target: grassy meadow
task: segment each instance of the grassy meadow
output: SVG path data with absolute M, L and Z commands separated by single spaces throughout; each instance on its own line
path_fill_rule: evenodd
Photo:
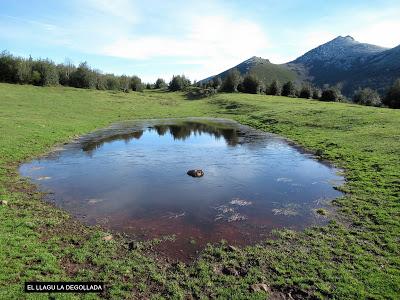
M 57 87 L 42 87 L 0 84 L 0 200 L 7 201 L 7 205 L 0 205 L 0 299 L 49 299 L 47 294 L 24 294 L 23 281 L 104 281 L 109 286 L 104 294 L 52 294 L 53 299 L 96 299 L 100 297 L 112 299 L 162 298 L 183 299 L 213 298 L 232 299 L 265 299 L 267 295 L 274 297 L 356 299 L 400 299 L 400 110 L 395 110 L 340 103 L 330 103 L 273 96 L 242 94 L 220 94 L 205 99 L 188 101 L 184 94 L 152 91 L 125 93 Z M 257 245 L 239 249 L 230 247 L 223 243 L 207 247 L 198 259 L 188 264 L 157 256 L 151 248 L 162 239 L 139 243 L 133 251 L 128 250 L 127 241 L 122 235 L 114 234 L 114 239 L 108 242 L 102 238 L 108 234 L 99 227 L 86 227 L 63 211 L 42 200 L 43 195 L 29 182 L 18 175 L 19 164 L 77 136 L 118 121 L 127 120 L 190 116 L 201 116 L 229 118 L 254 127 L 284 136 L 344 169 L 347 182 L 341 188 L 347 195 L 335 200 L 329 213 L 332 220 L 327 226 L 311 228 L 301 232 L 286 230 L 274 231 L 274 238 Z M 267 284 L 262 288 L 254 284 Z

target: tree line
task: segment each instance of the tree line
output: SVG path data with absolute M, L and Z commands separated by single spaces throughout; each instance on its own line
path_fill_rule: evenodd
M 282 96 L 297 98 L 312 99 L 323 101 L 340 102 L 351 102 L 341 92 L 341 85 L 331 86 L 325 86 L 321 88 L 314 86 L 310 83 L 304 83 L 300 86 L 296 85 L 293 81 L 288 81 L 282 84 L 278 80 L 274 80 L 267 86 L 253 74 L 247 74 L 243 77 L 237 69 L 229 70 L 223 81 L 220 77 L 216 77 L 206 82 L 197 84 L 198 87 L 205 89 L 214 89 L 218 91 L 231 93 L 236 92 Z M 354 92 L 352 102 L 363 105 L 372 106 L 386 106 L 392 108 L 400 108 L 400 79 L 397 79 L 389 89 L 386 94 L 382 97 L 375 90 L 368 88 L 361 88 Z
M 141 91 L 145 89 L 165 89 L 171 91 L 181 91 L 191 89 L 189 94 L 195 97 L 205 97 L 213 95 L 219 92 L 226 92 L 231 93 L 236 92 L 293 97 L 325 101 L 345 102 L 349 100 L 342 95 L 340 86 L 327 86 L 322 89 L 314 86 L 309 83 L 304 83 L 299 87 L 292 80 L 281 84 L 277 79 L 266 85 L 253 74 L 242 76 L 237 69 L 230 70 L 223 80 L 218 76 L 206 82 L 192 82 L 183 75 L 174 75 L 168 85 L 161 77 L 153 84 L 149 83 L 144 84 L 138 76 L 132 76 L 108 74 L 104 74 L 99 70 L 91 68 L 87 63 L 83 62 L 76 66 L 67 60 L 59 65 L 48 59 L 39 59 L 16 57 L 4 50 L 0 55 L 0 82 L 24 84 L 31 84 L 41 86 L 61 85 L 87 89 L 131 91 Z M 382 98 L 374 89 L 366 88 L 357 90 L 352 99 L 354 103 L 371 106 L 385 106 L 393 108 L 400 108 L 400 79 L 397 79 Z
M 87 62 L 83 62 L 76 66 L 67 59 L 65 63 L 57 64 L 48 59 L 41 59 L 25 58 L 14 56 L 6 51 L 0 52 L 0 82 L 23 84 L 30 84 L 40 86 L 45 86 L 60 85 L 81 88 L 104 90 L 119 90 L 127 92 L 131 90 L 136 91 L 140 91 L 147 87 L 138 76 L 127 76 L 125 75 L 117 76 L 113 74 L 104 74 L 99 70 L 94 69 L 89 66 Z

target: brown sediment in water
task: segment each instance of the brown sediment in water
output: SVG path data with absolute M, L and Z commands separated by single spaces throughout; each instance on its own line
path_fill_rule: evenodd
M 330 166 L 322 164 L 309 155 L 288 144 L 286 140 L 236 123 L 220 120 L 191 119 L 187 120 L 151 120 L 139 122 L 118 124 L 82 137 L 64 146 L 63 150 L 26 164 L 21 167 L 22 174 L 36 180 L 42 189 L 53 193 L 52 198 L 55 204 L 65 209 L 89 225 L 100 225 L 106 229 L 124 233 L 134 240 L 145 240 L 174 235 L 174 241 L 164 241 L 154 248 L 169 256 L 183 259 L 194 256 L 208 244 L 224 240 L 233 245 L 253 244 L 264 239 L 272 229 L 286 227 L 300 230 L 306 226 L 325 223 L 327 218 L 316 218 L 314 210 L 322 205 L 317 199 L 331 199 L 342 194 L 333 189 L 331 180 L 342 180 Z M 194 167 L 203 168 L 206 175 L 195 179 L 186 175 L 186 171 Z

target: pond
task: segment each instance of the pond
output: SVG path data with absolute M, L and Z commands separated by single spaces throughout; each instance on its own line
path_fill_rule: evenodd
M 122 232 L 137 240 L 174 236 L 174 240 L 162 243 L 157 250 L 177 258 L 186 258 L 194 255 L 209 242 L 217 242 L 223 239 L 234 245 L 251 244 L 266 238 L 273 228 L 303 229 L 307 226 L 323 224 L 328 219 L 316 213 L 316 209 L 325 207 L 326 201 L 342 195 L 334 187 L 344 183 L 336 168 L 320 161 L 281 137 L 259 131 L 232 121 L 213 119 L 190 118 L 180 119 L 152 120 L 120 123 L 84 136 L 40 158 L 20 166 L 21 175 L 28 177 L 44 191 L 49 192 L 47 198 L 89 225 L 99 224 L 107 229 Z M 205 176 L 196 178 L 186 175 L 189 169 L 202 169 Z

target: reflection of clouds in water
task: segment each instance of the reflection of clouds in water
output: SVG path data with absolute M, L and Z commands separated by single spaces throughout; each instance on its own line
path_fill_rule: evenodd
M 273 214 L 275 215 L 292 216 L 296 216 L 300 214 L 299 211 L 299 205 L 293 203 L 289 203 L 289 204 L 284 205 L 281 207 L 272 209 Z
M 283 182 L 287 183 L 288 182 L 292 182 L 292 179 L 284 177 L 279 177 L 281 178 L 277 178 L 276 181 L 279 182 Z
M 52 178 L 49 176 L 41 176 L 35 179 L 40 181 L 44 180 L 48 180 Z
M 92 199 L 88 199 L 87 202 L 87 203 L 92 205 L 100 202 L 104 201 L 104 199 L 94 198 L 90 198 Z
M 241 135 L 246 131 L 228 131 L 224 133 L 210 134 L 197 129 L 193 131 L 176 127 L 154 127 L 155 122 L 149 130 L 145 125 L 142 132 L 125 136 L 121 129 L 116 141 L 110 137 L 102 140 L 98 147 L 88 148 L 92 155 L 86 155 L 78 145 L 65 151 L 56 160 L 48 158 L 44 159 L 45 170 L 36 172 L 33 177 L 52 177 L 52 180 L 42 181 L 41 185 L 51 187 L 59 196 L 57 200 L 60 205 L 70 211 L 87 214 L 90 221 L 97 217 L 97 223 L 106 223 L 108 219 L 100 219 L 105 216 L 111 216 L 109 225 L 124 230 L 130 226 L 130 221 L 140 219 L 159 219 L 165 222 L 184 224 L 195 227 L 211 238 L 216 233 L 211 230 L 217 226 L 224 226 L 233 232 L 241 226 L 248 228 L 255 221 L 268 224 L 266 231 L 276 226 L 303 224 L 310 210 L 320 203 L 316 199 L 322 196 L 337 195 L 326 181 L 334 177 L 328 166 L 320 166 L 317 161 L 309 162 L 310 158 L 281 140 L 262 134 L 251 136 Z M 185 175 L 188 169 L 204 169 L 205 176 L 196 180 Z M 230 134 L 235 135 L 231 144 L 226 142 L 226 138 L 231 139 Z M 302 204 L 300 206 L 290 205 L 288 201 Z M 102 136 L 114 134 L 111 130 Z M 174 228 L 183 232 L 185 228 Z M 227 223 L 241 221 L 234 225 Z M 29 174 L 29 170 L 20 169 Z M 245 229 L 245 234 L 252 234 Z

